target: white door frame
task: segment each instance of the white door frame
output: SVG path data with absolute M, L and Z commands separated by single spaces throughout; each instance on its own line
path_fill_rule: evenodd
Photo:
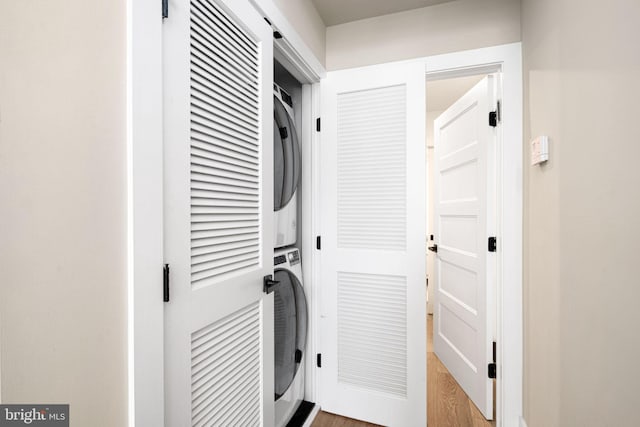
M 497 152 L 497 178 L 500 182 L 497 197 L 497 209 L 500 225 L 498 231 L 498 282 L 496 291 L 497 315 L 497 389 L 496 410 L 498 427 L 520 426 L 522 418 L 523 335 L 522 275 L 523 243 L 523 160 L 522 143 L 523 139 L 522 122 L 522 72 L 521 43 L 509 44 L 420 58 L 425 67 L 425 78 L 431 79 L 459 77 L 500 71 L 502 80 L 502 134 Z M 313 197 L 313 206 L 320 207 L 320 198 L 317 192 Z M 318 170 L 318 157 L 313 160 L 314 169 Z M 422 181 L 426 191 L 426 175 Z M 315 259 L 314 264 L 320 267 L 319 262 Z M 319 280 L 319 276 L 314 276 L 315 281 Z M 320 323 L 317 316 L 316 324 Z
M 428 80 L 465 76 L 500 71 L 502 75 L 501 114 L 502 133 L 497 142 L 497 179 L 498 251 L 496 299 L 497 307 L 497 382 L 496 411 L 497 426 L 519 426 L 522 418 L 523 329 L 522 281 L 523 237 L 523 192 L 522 74 L 521 43 L 504 45 L 440 55 L 424 58 L 426 75 Z
M 163 233 L 163 148 L 162 21 L 158 0 L 127 0 L 126 71 L 127 91 L 126 110 L 127 132 L 127 304 L 128 427 L 164 426 L 164 404 L 164 304 L 162 299 Z M 252 0 L 253 5 L 286 37 L 274 45 L 275 56 L 288 61 L 300 71 L 298 78 L 304 77 L 309 82 L 318 82 L 325 74 L 324 68 L 271 0 Z M 308 88 L 314 103 L 307 108 L 310 117 L 317 117 L 319 109 L 319 84 L 313 83 Z M 313 147 L 317 147 L 317 133 L 310 130 L 302 130 L 311 134 Z M 312 248 L 313 237 L 309 237 L 302 246 Z M 311 235 L 315 235 L 315 224 L 309 227 Z M 315 223 L 315 217 L 302 220 Z M 169 19 L 171 19 L 171 2 L 169 2 Z
M 320 114 L 320 80 L 326 76 L 326 71 L 289 22 L 272 0 L 249 0 L 263 16 L 267 17 L 274 30 L 279 32 L 283 37 L 274 42 L 274 58 L 278 61 L 302 84 L 302 104 L 301 108 L 302 126 L 299 130 L 302 142 L 302 170 L 300 186 L 304 191 L 300 192 L 299 201 L 303 215 L 298 222 L 302 228 L 301 239 L 298 243 L 302 256 L 303 283 L 308 300 L 308 320 L 307 349 L 305 353 L 305 399 L 315 402 L 317 398 L 316 362 L 315 358 L 318 340 L 316 327 L 319 313 L 318 302 L 319 264 L 316 254 L 316 241 L 315 236 L 319 234 L 319 200 L 315 197 L 319 192 L 319 170 L 314 160 L 319 156 L 320 133 L 316 131 L 315 120 Z
M 162 294 L 163 236 L 163 176 L 162 20 L 158 0 L 127 0 L 127 256 L 127 301 L 127 316 L 128 334 L 127 347 L 128 369 L 128 426 L 164 426 L 164 406 L 164 310 Z

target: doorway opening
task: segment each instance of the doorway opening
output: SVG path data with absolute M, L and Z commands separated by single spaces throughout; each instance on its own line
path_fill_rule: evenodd
M 427 228 L 426 245 L 427 321 L 427 407 L 428 425 L 463 425 L 496 426 L 495 395 L 496 391 L 495 376 L 496 307 L 497 259 L 485 243 L 490 236 L 495 237 L 498 227 L 497 202 L 497 143 L 500 138 L 498 107 L 501 96 L 500 75 L 482 70 L 465 76 L 436 75 L 426 77 L 426 114 Z
M 492 380 L 486 377 L 477 389 L 484 390 L 488 406 L 478 403 L 484 418 L 492 418 L 495 410 L 496 426 L 520 425 L 522 410 L 522 103 L 521 46 L 517 43 L 335 72 L 328 75 L 322 90 L 322 144 L 319 163 L 322 167 L 321 197 L 323 245 L 321 255 L 322 272 L 321 335 L 322 366 L 319 370 L 319 402 L 323 411 L 381 425 L 426 425 L 428 396 L 426 289 L 426 255 L 427 183 L 425 143 L 426 137 L 426 81 L 499 73 L 503 93 L 500 114 L 486 101 L 463 107 L 454 117 L 462 117 L 469 111 L 482 111 L 483 124 L 467 126 L 488 132 L 488 120 L 498 121 L 501 137 L 496 140 L 494 157 L 484 153 L 474 139 L 451 147 L 440 159 L 448 178 L 446 201 L 450 210 L 445 234 L 434 232 L 434 243 L 442 247 L 439 255 L 452 265 L 459 265 L 458 275 L 486 275 L 487 267 L 482 271 L 473 266 L 469 254 L 495 260 L 494 297 L 484 297 L 485 318 L 465 330 L 462 326 L 444 331 L 436 323 L 433 341 L 449 339 L 449 354 L 458 355 L 459 365 L 472 361 L 474 374 L 487 375 L 492 367 L 496 377 L 495 406 Z M 477 194 L 478 187 L 491 188 L 472 179 L 482 162 L 483 171 L 494 170 L 495 203 L 487 203 L 488 194 Z M 495 331 L 479 353 L 485 359 L 469 357 L 469 344 L 478 341 L 471 333 L 478 324 L 484 325 L 483 335 Z M 481 304 L 449 286 L 445 291 L 469 313 L 476 311 Z M 473 217 L 473 213 L 456 211 L 474 204 L 469 189 L 485 204 L 476 208 L 476 217 L 482 210 L 485 221 Z M 483 222 L 485 228 L 475 233 L 478 238 L 464 240 L 465 233 L 449 233 Z M 495 299 L 493 326 L 487 325 L 486 302 Z M 389 394 L 390 377 L 403 387 L 396 395 Z M 496 252 L 487 252 L 491 236 Z M 497 219 L 491 230 L 485 218 Z M 447 368 L 452 375 L 459 377 L 459 369 Z M 449 305 L 449 320 L 455 316 L 454 307 Z M 485 207 L 494 206 L 495 211 L 489 216 Z M 488 81 L 480 88 L 490 94 Z M 489 158 L 495 159 L 491 169 L 486 166 Z M 394 378 L 377 372 L 395 373 Z M 475 242 L 475 253 L 467 246 Z M 388 240 L 400 236 L 400 243 Z M 493 358 L 493 337 L 497 341 Z

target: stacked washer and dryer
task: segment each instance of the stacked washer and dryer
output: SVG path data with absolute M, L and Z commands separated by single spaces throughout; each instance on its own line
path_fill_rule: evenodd
M 308 320 L 307 301 L 302 281 L 302 274 L 300 250 L 295 246 L 297 238 L 298 193 L 301 171 L 301 150 L 291 95 L 278 85 L 274 83 L 274 204 L 275 218 L 274 241 L 274 279 L 279 282 L 274 291 L 275 369 L 275 427 L 282 427 L 293 423 L 292 418 L 304 400 L 304 361 Z

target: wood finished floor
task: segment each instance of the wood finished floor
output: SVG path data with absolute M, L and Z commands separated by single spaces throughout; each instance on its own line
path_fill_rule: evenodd
M 495 421 L 487 421 L 476 407 L 469 399 L 442 363 L 433 352 L 433 333 L 432 316 L 429 314 L 427 322 L 427 365 L 428 369 L 427 378 L 427 411 L 429 427 L 495 427 Z M 319 412 L 311 427 L 376 427 L 376 425 L 324 412 Z

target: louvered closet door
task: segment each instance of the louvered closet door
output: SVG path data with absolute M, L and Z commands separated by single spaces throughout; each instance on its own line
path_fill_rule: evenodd
M 322 87 L 323 125 L 321 152 L 322 207 L 321 296 L 321 336 L 320 349 L 322 356 L 320 402 L 323 410 L 387 426 L 424 426 L 426 421 L 426 311 L 424 246 L 426 206 L 425 201 L 425 79 L 424 64 L 404 63 L 329 73 Z
M 164 21 L 164 33 L 165 261 L 170 264 L 170 301 L 165 304 L 165 423 L 166 427 L 203 426 L 269 426 L 273 424 L 273 296 L 263 294 L 262 277 L 273 272 L 273 172 L 272 35 L 269 27 L 247 2 L 212 0 L 170 1 L 169 17 Z

